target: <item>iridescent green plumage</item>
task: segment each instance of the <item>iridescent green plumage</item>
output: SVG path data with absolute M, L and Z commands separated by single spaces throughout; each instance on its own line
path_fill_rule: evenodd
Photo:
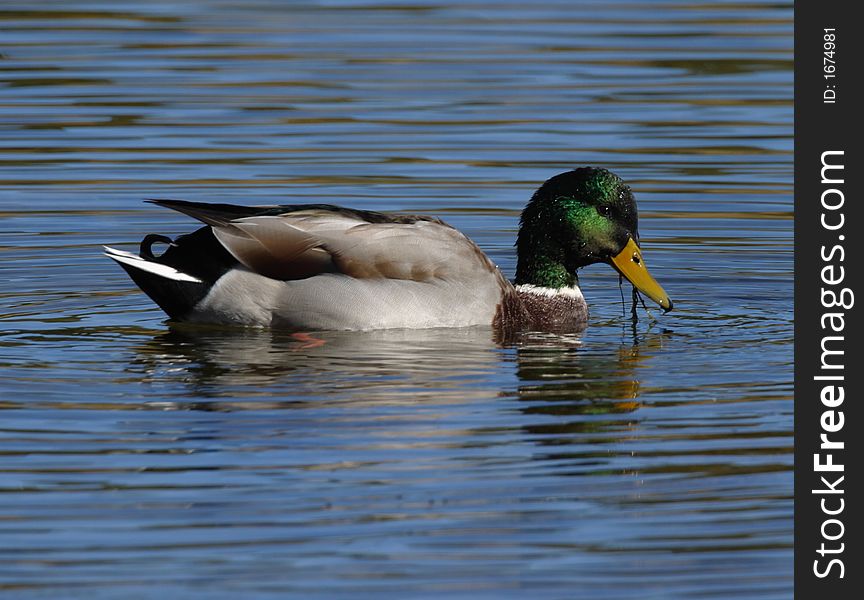
M 572 287 L 577 281 L 576 270 L 589 264 L 606 261 L 623 249 L 630 237 L 638 241 L 638 214 L 631 190 L 618 176 L 604 169 L 594 168 L 581 168 L 552 177 L 534 195 L 522 214 L 521 225 L 517 241 L 518 257 L 516 284 L 529 284 L 551 288 Z

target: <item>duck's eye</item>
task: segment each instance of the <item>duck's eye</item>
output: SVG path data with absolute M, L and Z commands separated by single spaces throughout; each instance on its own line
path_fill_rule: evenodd
M 610 216 L 612 212 L 612 208 L 611 207 L 607 205 L 608 206 L 601 206 L 598 210 L 598 211 L 601 215 L 606 217 Z

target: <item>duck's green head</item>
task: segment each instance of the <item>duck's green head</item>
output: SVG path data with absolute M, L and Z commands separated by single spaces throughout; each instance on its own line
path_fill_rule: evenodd
M 546 181 L 535 193 L 522 214 L 517 242 L 518 258 L 516 283 L 554 288 L 569 287 L 576 284 L 576 270 L 593 263 L 604 262 L 611 265 L 640 291 L 656 302 L 666 311 L 671 310 L 672 302 L 661 286 L 655 281 L 646 268 L 639 246 L 637 206 L 632 191 L 618 176 L 605 169 L 585 167 L 557 175 Z

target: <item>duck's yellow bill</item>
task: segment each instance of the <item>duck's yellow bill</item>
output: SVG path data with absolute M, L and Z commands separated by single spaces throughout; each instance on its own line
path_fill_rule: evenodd
M 641 250 L 632 237 L 623 250 L 617 255 L 611 258 L 611 263 L 618 272 L 622 275 L 639 291 L 661 306 L 666 313 L 673 308 L 673 303 L 662 287 L 658 284 L 650 274 L 642 258 Z

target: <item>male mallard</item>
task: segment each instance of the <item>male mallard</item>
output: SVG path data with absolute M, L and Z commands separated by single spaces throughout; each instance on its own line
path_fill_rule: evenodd
M 139 256 L 107 247 L 105 254 L 119 263 L 141 289 L 172 318 L 189 321 L 282 327 L 305 330 L 458 327 L 475 325 L 542 330 L 578 327 L 587 320 L 588 306 L 577 284 L 576 269 L 598 262 L 607 262 L 667 312 L 673 302 L 646 269 L 638 243 L 638 217 L 634 195 L 618 176 L 602 168 L 581 168 L 551 177 L 535 193 L 522 213 L 517 242 L 518 260 L 515 282 L 511 284 L 478 246 L 463 234 L 435 217 L 384 214 L 318 204 L 269 207 L 248 207 L 169 200 L 151 201 L 201 220 L 206 226 L 174 240 L 151 233 L 141 242 Z M 155 241 L 169 244 L 160 257 L 150 250 Z

